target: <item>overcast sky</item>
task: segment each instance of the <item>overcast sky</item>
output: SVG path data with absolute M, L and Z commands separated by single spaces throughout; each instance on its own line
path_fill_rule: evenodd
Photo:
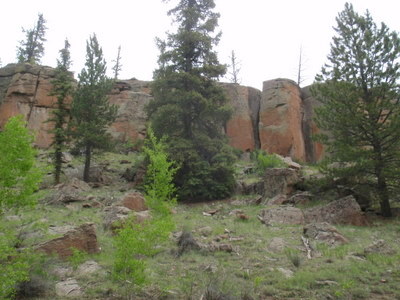
M 158 50 L 155 44 L 155 37 L 165 37 L 165 32 L 171 29 L 171 19 L 166 12 L 176 4 L 177 0 L 165 3 L 160 0 L 71 0 L 67 1 L 51 0 L 20 0 L 7 2 L 2 8 L 2 15 L 0 19 L 0 58 L 3 65 L 16 61 L 16 48 L 25 37 L 21 28 L 30 29 L 35 25 L 38 13 L 43 13 L 48 29 L 46 33 L 45 54 L 42 60 L 43 65 L 55 66 L 59 50 L 63 47 L 65 38 L 69 38 L 73 63 L 72 69 L 76 76 L 84 66 L 86 50 L 86 41 L 92 33 L 96 33 L 108 64 L 109 73 L 111 77 L 112 60 L 116 58 L 118 46 L 121 45 L 122 67 L 120 79 L 128 79 L 134 77 L 141 80 L 151 80 L 153 72 L 157 66 Z M 262 89 L 262 81 L 278 78 L 286 78 L 297 80 L 297 72 L 300 49 L 302 46 L 303 58 L 303 85 L 310 84 L 325 62 L 334 32 L 332 28 L 336 23 L 335 18 L 344 7 L 345 0 L 273 0 L 215 0 L 217 12 L 221 14 L 218 29 L 222 31 L 222 38 L 218 49 L 220 62 L 229 63 L 229 55 L 233 49 L 241 64 L 240 78 L 242 84 Z M 352 0 L 356 11 L 363 14 L 367 8 L 376 22 L 385 22 L 391 30 L 400 31 L 400 2 L 396 0 Z

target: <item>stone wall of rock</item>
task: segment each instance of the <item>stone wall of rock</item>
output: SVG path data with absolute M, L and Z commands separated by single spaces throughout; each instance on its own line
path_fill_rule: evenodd
M 295 82 L 287 79 L 277 79 L 264 82 L 263 92 L 254 88 L 228 83 L 221 83 L 227 94 L 229 102 L 233 109 L 232 117 L 225 126 L 225 131 L 232 146 L 243 151 L 250 151 L 261 148 L 269 152 L 291 157 L 296 160 L 314 162 L 319 160 L 323 154 L 323 149 L 321 145 L 312 141 L 311 135 L 319 131 L 313 122 L 314 108 L 318 104 L 311 96 L 308 88 L 301 90 Z M 47 148 L 52 143 L 52 137 L 48 130 L 52 127 L 51 123 L 45 122 L 50 116 L 56 101 L 55 97 L 49 96 L 51 88 L 51 80 L 55 77 L 54 69 L 49 67 L 26 64 L 10 64 L 0 70 L 0 131 L 9 117 L 19 114 L 24 115 L 30 129 L 34 131 L 36 138 L 35 142 L 38 147 Z M 118 115 L 116 120 L 111 126 L 109 130 L 112 136 L 117 140 L 134 142 L 145 137 L 147 118 L 145 107 L 152 98 L 149 82 L 132 79 L 117 81 L 110 95 L 110 102 L 118 106 Z
M 50 113 L 53 109 L 56 98 L 48 95 L 51 89 L 51 79 L 54 78 L 54 69 L 49 67 L 39 66 L 27 64 L 10 64 L 5 67 L 0 69 L 0 128 L 2 128 L 8 119 L 12 116 L 20 114 L 24 115 L 30 129 L 34 132 L 36 139 L 35 141 L 38 147 L 47 147 L 51 144 L 52 136 L 48 132 L 52 124 L 44 122 L 49 118 Z

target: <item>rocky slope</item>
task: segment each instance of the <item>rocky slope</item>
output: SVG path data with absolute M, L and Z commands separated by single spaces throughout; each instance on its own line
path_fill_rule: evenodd
M 313 109 L 317 104 L 310 94 L 308 88 L 301 90 L 295 82 L 287 79 L 276 79 L 263 82 L 263 91 L 241 85 L 226 83 L 221 84 L 226 91 L 233 113 L 232 117 L 225 126 L 225 131 L 232 146 L 243 151 L 250 151 L 260 148 L 269 152 L 291 157 L 296 160 L 314 162 L 320 159 L 323 153 L 322 147 L 311 140 L 311 135 L 318 131 L 312 120 L 313 114 Z M 51 81 L 54 76 L 54 69 L 49 67 L 26 64 L 10 64 L 0 70 L 0 128 L 4 125 L 8 118 L 17 114 L 23 114 L 27 120 L 29 128 L 35 132 L 37 146 L 45 148 L 51 144 L 52 138 L 48 131 L 52 125 L 45 122 L 54 108 L 55 98 L 48 95 L 51 89 Z M 134 142 L 144 137 L 147 118 L 143 107 L 152 99 L 149 82 L 133 79 L 117 81 L 110 95 L 110 102 L 118 106 L 118 117 L 110 129 L 111 134 L 118 140 Z

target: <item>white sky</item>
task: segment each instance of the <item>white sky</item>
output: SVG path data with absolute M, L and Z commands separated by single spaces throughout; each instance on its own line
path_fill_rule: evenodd
M 43 13 L 48 29 L 46 33 L 45 54 L 41 61 L 43 65 L 55 66 L 59 50 L 63 47 L 66 36 L 70 40 L 73 64 L 72 69 L 77 75 L 84 66 L 86 50 L 86 41 L 92 33 L 96 33 L 108 64 L 109 75 L 111 75 L 112 60 L 116 58 L 118 46 L 121 45 L 122 67 L 120 79 L 128 79 L 134 77 L 141 80 L 151 80 L 153 72 L 157 66 L 158 50 L 155 44 L 155 37 L 164 37 L 166 31 L 171 28 L 171 18 L 167 16 L 167 11 L 174 6 L 177 0 L 164 3 L 160 0 L 71 0 L 67 1 L 53 0 L 10 0 L 3 7 L 0 19 L 0 58 L 3 65 L 16 61 L 16 50 L 19 41 L 25 39 L 22 28 L 29 29 L 35 25 L 38 13 Z M 229 55 L 233 49 L 241 63 L 240 83 L 261 89 L 263 81 L 276 78 L 287 78 L 296 80 L 300 46 L 303 50 L 304 85 L 310 84 L 325 62 L 334 32 L 332 27 L 336 25 L 335 18 L 344 7 L 345 0 L 215 0 L 217 12 L 220 12 L 219 27 L 223 34 L 218 49 L 220 62 L 229 63 Z M 367 8 L 376 22 L 385 22 L 391 30 L 400 31 L 399 0 L 352 0 L 355 10 L 363 15 Z

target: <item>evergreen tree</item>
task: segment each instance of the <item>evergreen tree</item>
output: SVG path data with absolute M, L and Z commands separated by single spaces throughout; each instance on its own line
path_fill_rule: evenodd
M 61 59 L 57 60 L 57 65 L 55 78 L 52 82 L 53 87 L 50 95 L 57 97 L 56 107 L 52 114 L 51 118 L 47 121 L 54 123 L 54 129 L 50 131 L 54 134 L 52 146 L 54 149 L 53 157 L 54 173 L 55 184 L 60 183 L 60 176 L 62 168 L 62 153 L 65 148 L 65 145 L 68 139 L 68 129 L 66 125 L 68 121 L 69 113 L 68 103 L 67 102 L 68 98 L 72 96 L 74 85 L 74 80 L 72 75 L 69 70 L 71 63 L 69 47 L 71 46 L 66 38 L 64 48 L 59 51 Z
M 120 54 L 121 50 L 121 46 L 118 47 L 118 52 L 116 60 L 114 60 L 112 61 L 116 63 L 115 64 L 112 69 L 114 72 L 114 80 L 117 80 L 118 78 L 119 72 L 120 72 L 122 67 L 121 60 L 121 56 Z
M 160 51 L 159 67 L 154 74 L 154 82 L 152 88 L 154 99 L 147 107 L 155 135 L 159 138 L 166 135 L 170 154 L 180 167 L 175 178 L 175 183 L 179 190 L 180 199 L 212 199 L 225 197 L 229 195 L 234 185 L 232 164 L 233 160 L 231 149 L 227 146 L 223 133 L 223 127 L 230 116 L 230 110 L 226 105 L 227 99 L 221 87 L 217 84 L 216 80 L 225 74 L 226 68 L 218 62 L 217 54 L 212 48 L 219 43 L 220 33 L 214 34 L 220 14 L 213 12 L 215 5 L 213 0 L 180 0 L 177 6 L 167 13 L 173 16 L 178 28 L 176 33 L 168 33 L 166 41 L 157 40 Z
M 33 64 L 41 63 L 39 62 L 44 53 L 44 42 L 46 41 L 45 36 L 45 32 L 47 28 L 45 25 L 46 21 L 43 16 L 43 14 L 39 14 L 37 22 L 35 26 L 31 29 L 27 30 L 23 29 L 23 31 L 26 35 L 26 41 L 20 41 L 20 47 L 18 47 L 17 52 L 18 62 L 20 63 L 27 62 Z
M 317 125 L 330 133 L 321 136 L 321 140 L 326 143 L 331 154 L 330 161 L 340 162 L 336 166 L 341 166 L 330 170 L 336 176 L 344 177 L 357 184 L 365 184 L 372 187 L 380 202 L 382 216 L 391 216 L 391 211 L 389 199 L 400 178 L 400 116 L 399 91 L 400 65 L 398 60 L 400 53 L 400 40 L 396 32 L 390 32 L 387 26 L 383 23 L 377 26 L 368 12 L 363 16 L 356 13 L 351 4 L 346 3 L 345 8 L 336 18 L 337 24 L 336 31 L 328 58 L 329 62 L 322 70 L 321 74 L 317 78 L 318 83 L 313 91 L 323 105 L 317 110 Z
M 113 81 L 106 76 L 106 63 L 103 57 L 102 47 L 100 47 L 95 34 L 87 42 L 87 50 L 85 67 L 78 76 L 79 80 L 76 92 L 75 93 L 71 109 L 71 113 L 73 120 L 72 126 L 73 130 L 72 133 L 79 145 L 85 148 L 85 164 L 83 177 L 84 181 L 89 182 L 90 168 L 92 152 L 94 148 L 103 149 L 109 145 L 109 136 L 106 131 L 107 127 L 115 120 L 117 113 L 117 107 L 109 104 L 108 97 L 113 85 Z

